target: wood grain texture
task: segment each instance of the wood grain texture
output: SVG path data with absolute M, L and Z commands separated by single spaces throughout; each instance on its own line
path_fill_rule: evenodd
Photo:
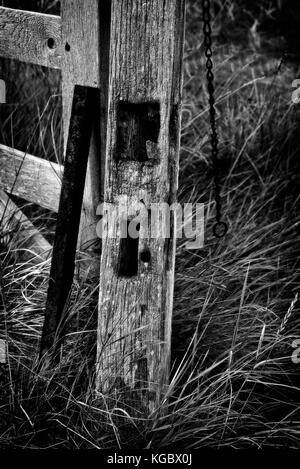
M 58 69 L 61 68 L 62 54 L 63 50 L 61 42 L 61 17 L 0 7 L 0 56 L 11 59 L 14 59 L 30 63 Z
M 50 257 L 52 249 L 52 247 L 33 225 L 23 213 L 12 201 L 4 191 L 0 190 L 0 243 L 9 246 L 10 252 L 13 253 L 17 261 L 22 262 L 28 262 L 41 263 Z
M 89 0 L 88 5 L 86 0 L 62 0 L 62 36 L 65 49 L 63 59 L 62 80 L 63 113 L 65 144 L 67 139 L 73 92 L 75 84 L 83 85 L 91 87 L 100 87 L 99 95 L 94 104 L 94 127 L 92 135 L 86 182 L 78 248 L 89 256 L 85 266 L 99 276 L 100 250 L 100 241 L 96 233 L 96 227 L 97 223 L 96 210 L 101 197 L 101 180 L 103 176 L 101 172 L 101 155 L 105 146 L 105 135 L 106 131 L 105 118 L 107 95 L 106 91 L 108 78 L 107 62 L 104 67 L 103 60 L 107 60 L 109 48 L 109 32 L 107 32 L 107 24 L 109 24 L 110 12 L 109 1 Z
M 27 201 L 38 205 L 54 212 L 58 211 L 59 202 L 61 187 L 61 180 L 63 172 L 63 166 L 42 159 L 11 148 L 4 145 L 0 145 L 0 188 Z
M 133 243 L 124 243 L 120 238 L 121 225 L 117 215 L 119 203 L 138 204 L 142 202 L 149 211 L 151 203 L 175 203 L 177 188 L 182 78 L 182 59 L 184 35 L 184 0 L 112 0 L 110 75 L 105 188 L 105 207 L 111 209 L 110 219 L 116 239 L 104 235 L 101 260 L 98 335 L 97 372 L 97 391 L 113 392 L 118 390 L 119 396 L 137 410 L 144 412 L 153 411 L 160 401 L 168 382 L 170 351 L 175 248 L 175 221 L 173 217 L 170 239 L 152 239 L 142 225 L 140 230 L 137 251 L 137 273 L 132 266 L 125 276 L 123 271 L 126 267 L 126 259 L 120 251 L 127 248 L 131 257 L 135 255 L 136 247 Z

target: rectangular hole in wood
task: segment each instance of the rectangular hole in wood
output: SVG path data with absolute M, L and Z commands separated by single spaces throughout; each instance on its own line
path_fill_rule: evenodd
M 117 109 L 117 140 L 115 156 L 116 160 L 121 160 L 145 162 L 149 160 L 147 149 L 147 142 L 157 145 L 160 131 L 160 104 L 157 102 L 133 103 L 119 101 Z
M 135 238 L 130 237 L 128 231 L 130 220 L 127 220 L 127 238 L 121 238 L 120 245 L 119 259 L 118 266 L 118 277 L 126 277 L 128 278 L 136 276 L 138 273 L 138 257 L 139 241 L 139 237 Z
M 169 133 L 170 143 L 171 145 L 176 147 L 178 145 L 179 141 L 179 106 L 175 104 L 172 107 L 169 123 Z

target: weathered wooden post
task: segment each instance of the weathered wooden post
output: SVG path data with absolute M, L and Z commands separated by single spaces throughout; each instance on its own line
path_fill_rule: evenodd
M 97 366 L 97 391 L 116 392 L 125 402 L 141 412 L 154 410 L 158 404 L 168 382 L 170 349 L 175 247 L 175 217 L 171 216 L 171 237 L 152 238 L 144 224 L 137 228 L 138 238 L 121 238 L 123 222 L 118 216 L 119 206 L 145 206 L 151 219 L 151 203 L 172 205 L 176 200 L 180 127 L 185 0 L 112 0 L 110 75 L 104 206 L 109 215 L 103 218 L 103 241 L 100 272 L 100 287 Z M 130 224 L 133 214 L 124 222 Z M 113 228 L 107 233 L 108 223 Z
M 64 328 L 63 319 L 67 299 L 71 289 L 74 274 L 76 249 L 86 174 L 93 123 L 93 108 L 98 95 L 97 90 L 90 87 L 84 87 L 76 85 L 74 89 L 74 95 L 72 99 L 72 108 L 62 185 L 56 230 L 53 248 L 52 258 L 43 332 L 41 340 L 40 354 L 41 358 L 48 353 L 51 348 L 57 349 Z

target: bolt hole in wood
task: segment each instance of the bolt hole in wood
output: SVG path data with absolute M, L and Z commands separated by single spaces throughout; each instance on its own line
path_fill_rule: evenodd
M 48 48 L 51 49 L 55 49 L 56 47 L 56 42 L 54 38 L 49 38 L 47 42 Z
M 147 264 L 150 263 L 151 259 L 151 254 L 149 249 L 147 249 L 143 250 L 140 254 L 140 258 L 142 262 Z
M 156 102 L 134 103 L 119 101 L 117 108 L 117 142 L 116 146 L 115 159 L 118 160 L 145 162 L 151 159 L 155 162 L 156 158 L 155 152 L 151 151 L 151 157 L 149 158 L 147 147 L 147 142 L 151 142 L 153 151 L 153 145 L 157 146 L 160 130 L 160 104 Z
M 70 52 L 71 48 L 70 44 L 67 42 L 65 45 L 65 50 L 68 52 Z

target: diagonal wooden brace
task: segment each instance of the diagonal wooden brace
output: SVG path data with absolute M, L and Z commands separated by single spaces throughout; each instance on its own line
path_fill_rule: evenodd
M 76 249 L 82 205 L 88 159 L 94 116 L 94 110 L 98 102 L 98 90 L 91 88 L 75 85 L 74 92 L 64 170 L 58 216 L 53 251 L 43 330 L 41 341 L 40 356 L 45 355 L 58 341 L 62 334 L 62 327 L 63 315 L 67 299 L 70 292 L 74 274 Z

